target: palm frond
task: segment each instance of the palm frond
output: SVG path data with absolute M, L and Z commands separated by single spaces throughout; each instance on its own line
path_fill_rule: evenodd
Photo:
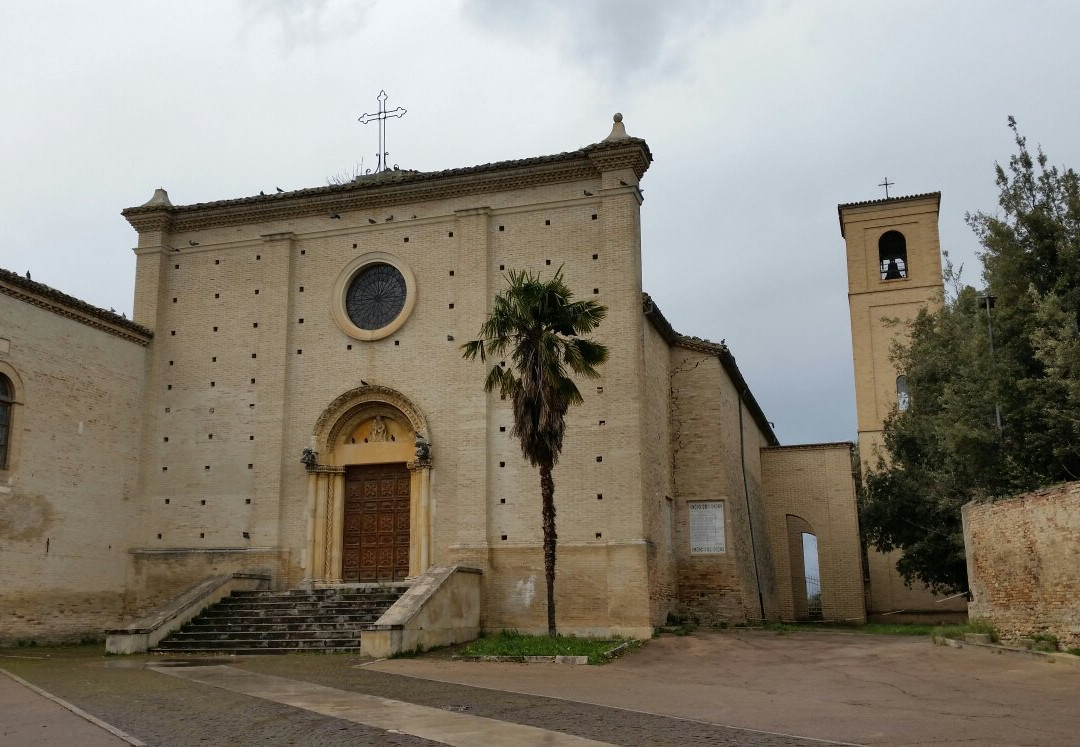
M 603 344 L 583 336 L 593 332 L 606 316 L 607 308 L 594 300 L 575 301 L 560 268 L 550 280 L 544 281 L 539 275 L 523 270 L 509 270 L 503 275 L 506 286 L 493 300 L 490 312 L 481 326 L 478 338 L 462 346 L 463 357 L 470 360 L 498 356 L 507 358 L 507 367 L 498 364 L 489 370 L 484 383 L 484 389 L 511 398 L 514 418 L 511 435 L 519 440 L 523 456 L 535 466 L 554 466 L 561 454 L 568 408 L 584 401 L 581 393 L 571 377 L 578 374 L 592 379 L 599 375 L 597 368 L 607 360 L 608 350 Z

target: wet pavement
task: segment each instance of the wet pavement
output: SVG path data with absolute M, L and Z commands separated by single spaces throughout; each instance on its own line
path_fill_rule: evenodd
M 628 656 L 602 667 L 584 666 L 458 662 L 443 654 L 375 662 L 350 655 L 305 654 L 281 656 L 177 659 L 151 656 L 104 657 L 100 646 L 36 650 L 33 659 L 0 650 L 0 666 L 149 745 L 247 744 L 274 745 L 568 744 L 679 745 L 803 745 L 821 742 L 876 744 L 1068 744 L 1080 730 L 1080 669 L 980 651 L 934 647 L 924 638 L 817 632 L 779 635 L 761 630 L 661 637 Z M 95 747 L 98 742 L 74 738 L 46 743 Z M 44 729 L 58 729 L 59 720 L 43 710 Z M 101 729 L 101 744 L 124 744 Z

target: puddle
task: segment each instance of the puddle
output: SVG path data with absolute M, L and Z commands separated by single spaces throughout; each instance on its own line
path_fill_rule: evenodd
M 179 659 L 152 659 L 138 658 L 134 659 L 120 658 L 106 660 L 103 665 L 107 668 L 132 669 L 151 668 L 166 668 L 212 666 L 225 663 L 235 663 L 240 660 L 231 656 L 230 658 L 201 658 Z
M 189 667 L 212 666 L 224 663 L 237 663 L 238 659 L 229 657 L 228 659 L 219 658 L 189 659 L 170 659 L 151 662 L 151 666 L 158 667 Z

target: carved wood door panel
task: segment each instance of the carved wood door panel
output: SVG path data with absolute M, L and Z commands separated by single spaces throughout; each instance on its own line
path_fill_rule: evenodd
M 346 468 L 345 483 L 342 560 L 342 581 L 347 582 L 367 582 L 403 580 L 409 573 L 410 515 L 410 473 L 404 463 L 350 467 Z

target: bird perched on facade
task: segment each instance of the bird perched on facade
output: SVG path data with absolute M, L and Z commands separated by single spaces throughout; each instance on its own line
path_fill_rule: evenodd
M 27 271 L 25 276 L 27 280 L 31 280 L 31 275 L 30 271 Z
M 369 217 L 368 219 L 368 223 L 371 224 L 375 224 L 378 222 L 372 218 Z
M 266 193 L 264 191 L 260 190 L 259 195 L 261 196 L 265 196 Z
M 200 243 L 196 241 L 192 239 L 193 240 L 189 240 L 189 245 L 192 246 L 198 246 L 199 244 Z
M 368 382 L 362 379 L 361 378 L 360 383 L 365 386 L 369 385 Z
M 330 219 L 336 219 L 340 220 L 341 216 L 337 213 L 335 212 L 331 212 L 329 216 Z
M 276 191 L 279 193 L 283 193 L 284 191 L 283 189 L 278 186 L 277 188 L 276 186 Z
M 392 214 L 385 218 L 385 222 L 389 222 L 393 221 L 394 217 Z
M 173 247 L 169 246 L 167 247 L 170 251 L 175 252 L 179 252 L 181 251 L 177 248 L 175 248 Z
M 593 193 L 588 191 L 589 190 L 583 190 L 585 196 L 593 196 Z
M 620 185 L 625 186 L 629 186 L 627 182 L 623 180 L 619 180 Z

